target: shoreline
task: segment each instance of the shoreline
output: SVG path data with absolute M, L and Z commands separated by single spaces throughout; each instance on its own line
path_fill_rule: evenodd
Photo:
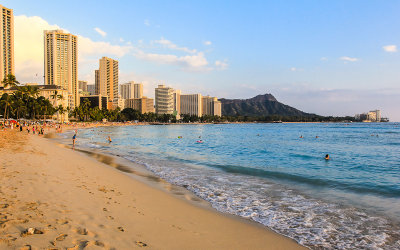
M 32 248 L 96 246 L 111 248 L 124 249 L 146 245 L 150 248 L 177 249 L 187 248 L 196 249 L 231 249 L 235 248 L 268 249 L 301 249 L 304 248 L 293 240 L 274 232 L 258 223 L 231 215 L 221 213 L 212 208 L 208 202 L 195 200 L 196 196 L 188 191 L 142 172 L 134 178 L 135 173 L 127 173 L 120 169 L 128 162 L 121 163 L 121 159 L 109 156 L 101 160 L 76 152 L 64 147 L 55 146 L 56 142 L 14 131 L 3 131 L 0 150 L 2 169 L 4 187 L 0 189 L 2 196 L 0 212 L 7 217 L 1 221 L 0 246 L 22 247 L 29 244 Z M 23 232 L 32 227 L 44 233 L 25 236 L 21 236 Z M 143 180 L 160 185 L 160 190 Z M 24 212 L 38 212 L 36 217 Z M 31 206 L 25 211 L 28 202 Z

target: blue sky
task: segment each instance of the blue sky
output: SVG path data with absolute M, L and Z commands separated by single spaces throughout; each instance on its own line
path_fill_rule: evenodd
M 258 94 L 271 93 L 282 102 L 308 112 L 324 115 L 352 115 L 374 109 L 381 109 L 383 114 L 395 121 L 400 121 L 400 17 L 400 1 L 236 1 L 70 1 L 62 5 L 55 1 L 31 1 L 13 0 L 0 3 L 13 10 L 16 17 L 16 35 L 20 41 L 16 47 L 21 52 L 16 57 L 17 77 L 25 81 L 39 81 L 33 76 L 37 70 L 42 75 L 43 67 L 38 54 L 43 54 L 42 43 L 24 42 L 40 40 L 28 37 L 24 31 L 29 29 L 32 37 L 37 33 L 42 37 L 41 28 L 58 27 L 80 36 L 79 78 L 94 83 L 94 71 L 98 66 L 98 60 L 102 55 L 111 57 L 120 61 L 120 83 L 131 80 L 145 83 L 145 94 L 153 97 L 155 84 L 164 83 L 187 93 L 199 93 L 228 98 L 248 98 Z M 41 52 L 37 54 L 27 50 L 32 48 Z

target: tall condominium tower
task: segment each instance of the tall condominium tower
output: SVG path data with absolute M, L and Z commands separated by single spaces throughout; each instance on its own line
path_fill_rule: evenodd
M 176 112 L 177 117 L 179 120 L 181 112 L 180 111 L 180 102 L 181 90 L 175 90 L 173 96 L 174 94 L 174 109 Z
M 167 87 L 164 85 L 158 85 L 158 86 L 155 90 L 155 110 L 157 114 L 173 114 L 174 112 L 174 89 Z
M 180 95 L 180 113 L 183 114 L 191 115 L 202 116 L 202 95 L 200 94 L 184 94 Z
M 99 61 L 99 70 L 95 72 L 96 74 L 96 79 L 95 84 L 96 94 L 100 94 L 100 95 L 108 97 L 109 102 L 116 102 L 118 99 L 118 61 L 112 59 L 107 57 L 102 57 Z
M 202 98 L 202 114 L 204 115 L 221 116 L 221 103 L 216 97 L 204 96 Z
M 86 81 L 78 81 L 78 84 L 79 88 L 77 89 L 81 90 L 85 92 L 89 91 L 88 90 L 87 85 L 88 87 L 88 82 Z
M 141 83 L 135 83 L 134 86 L 134 98 L 142 98 L 143 96 L 143 84 Z
M 133 81 L 129 81 L 131 82 L 125 83 L 120 85 L 120 94 L 122 99 L 131 99 L 136 98 L 134 94 L 134 90 L 135 90 L 134 86 L 134 82 Z
M 63 30 L 46 30 L 44 33 L 44 65 L 45 85 L 57 85 L 68 91 L 68 99 L 69 107 L 73 108 L 79 106 L 80 100 L 78 95 L 77 64 L 77 36 L 63 32 Z
M 14 62 L 14 23 L 13 10 L 3 7 L 5 6 L 0 5 L 0 8 L 2 12 L 2 17 L 0 20 L 0 35 L 1 39 L 0 44 L 0 82 L 9 74 L 15 75 Z M 2 86 L 1 82 L 0 86 Z

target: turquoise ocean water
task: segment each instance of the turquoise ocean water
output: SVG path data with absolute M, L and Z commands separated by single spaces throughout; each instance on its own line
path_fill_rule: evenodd
M 117 154 L 127 159 L 144 165 L 155 174 L 170 182 L 184 187 L 211 203 L 213 207 L 220 211 L 233 214 L 254 220 L 311 248 L 368 249 L 400 249 L 400 125 L 396 123 L 349 123 L 322 123 L 318 124 L 246 124 L 190 125 L 106 127 L 78 130 L 78 146 L 84 148 L 93 148 L 106 153 Z M 113 139 L 112 145 L 105 142 L 108 135 Z M 331 158 L 328 162 L 324 158 L 325 154 L 329 154 Z

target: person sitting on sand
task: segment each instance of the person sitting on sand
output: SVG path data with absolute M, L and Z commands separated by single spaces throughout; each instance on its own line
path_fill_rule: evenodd
M 325 159 L 326 160 L 330 160 L 329 154 L 326 154 Z

